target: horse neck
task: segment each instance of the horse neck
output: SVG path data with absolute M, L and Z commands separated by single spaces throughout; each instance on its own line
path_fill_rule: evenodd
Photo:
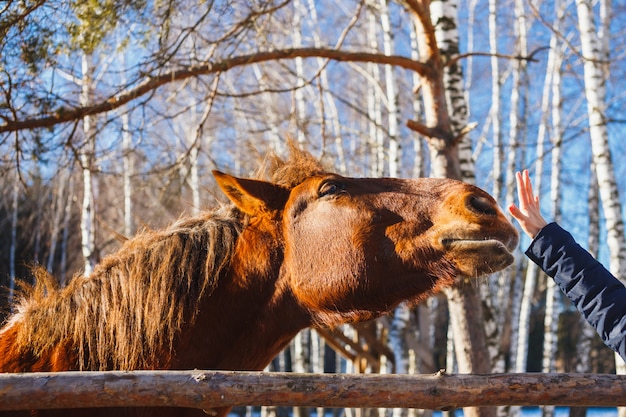
M 186 367 L 190 365 L 197 368 L 237 370 L 261 370 L 280 352 L 299 331 L 312 323 L 309 315 L 298 305 L 289 288 L 289 279 L 283 264 L 283 246 L 279 235 L 273 231 L 251 227 L 244 230 L 238 239 L 230 269 L 221 281 L 215 292 L 203 302 L 194 327 L 195 331 L 183 337 L 187 346 L 195 346 L 191 349 L 185 348 L 193 358 L 186 364 L 180 363 L 175 366 Z

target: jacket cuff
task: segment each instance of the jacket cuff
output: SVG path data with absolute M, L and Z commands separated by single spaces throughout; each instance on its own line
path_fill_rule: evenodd
M 545 265 L 547 255 L 551 255 L 551 249 L 560 248 L 573 241 L 574 239 L 571 234 L 561 227 L 556 222 L 552 222 L 543 227 L 531 242 L 525 253 L 527 257 L 544 270 L 549 269 L 547 264 Z

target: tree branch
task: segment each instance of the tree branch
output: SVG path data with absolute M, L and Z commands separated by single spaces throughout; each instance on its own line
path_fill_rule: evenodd
M 254 63 L 288 59 L 299 57 L 307 58 L 311 57 L 326 58 L 337 61 L 366 62 L 381 64 L 387 64 L 415 71 L 421 74 L 425 74 L 430 70 L 427 64 L 402 56 L 389 56 L 375 53 L 342 51 L 334 49 L 314 48 L 291 48 L 293 49 L 276 50 L 233 57 L 218 61 L 201 64 L 174 70 L 156 76 L 148 76 L 141 82 L 131 89 L 122 92 L 106 100 L 87 107 L 67 108 L 63 107 L 57 110 L 54 115 L 39 118 L 23 120 L 6 120 L 0 127 L 0 133 L 30 129 L 47 128 L 63 123 L 80 119 L 87 115 L 103 113 L 116 109 L 139 97 L 164 85 L 194 77 L 227 71 L 234 68 Z
M 528 56 L 515 55 L 499 54 L 480 52 L 472 52 L 468 53 L 460 54 L 451 59 L 443 65 L 446 66 L 450 66 L 456 63 L 460 60 L 466 58 L 475 56 L 486 57 L 496 57 L 502 59 L 515 60 L 531 62 L 538 62 L 538 59 L 535 58 L 535 55 L 542 51 L 551 48 L 548 46 L 544 47 L 540 47 L 531 52 Z

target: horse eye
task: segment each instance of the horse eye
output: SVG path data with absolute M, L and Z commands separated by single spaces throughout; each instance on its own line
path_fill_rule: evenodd
M 322 184 L 318 192 L 319 197 L 322 197 L 328 195 L 334 195 L 339 193 L 342 189 L 341 185 L 335 182 L 330 181 Z

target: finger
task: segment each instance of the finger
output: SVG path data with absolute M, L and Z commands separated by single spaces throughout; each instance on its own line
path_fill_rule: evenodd
M 511 204 L 508 208 L 508 209 L 510 213 L 514 218 L 519 219 L 519 217 L 521 214 L 521 213 L 517 206 L 513 204 Z
M 532 195 L 529 196 L 528 192 L 528 188 L 526 180 L 526 174 L 527 170 L 522 173 L 518 172 L 516 177 L 517 181 L 518 194 L 519 202 L 519 206 L 523 211 L 529 206 L 530 202 L 530 198 L 532 198 Z
M 529 201 L 532 201 L 534 198 L 534 194 L 532 184 L 528 170 L 524 170 L 524 176 L 525 188 Z

